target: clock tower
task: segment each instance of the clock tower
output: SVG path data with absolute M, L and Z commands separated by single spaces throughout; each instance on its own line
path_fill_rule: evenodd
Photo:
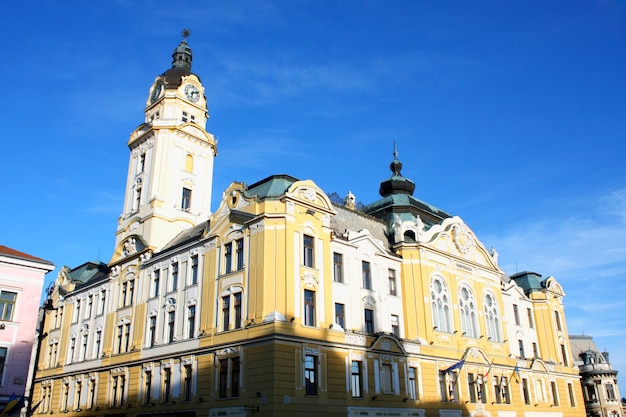
M 130 157 L 123 211 L 118 220 L 116 235 L 116 250 L 113 256 L 113 261 L 122 257 L 129 243 L 158 252 L 181 231 L 207 220 L 210 212 L 214 158 L 217 154 L 216 141 L 213 135 L 204 130 L 209 116 L 203 86 L 199 77 L 191 72 L 192 52 L 186 41 L 190 31 L 186 30 L 182 33 L 183 39 L 172 53 L 172 67 L 156 78 L 149 90 L 145 110 L 145 122 L 133 131 L 128 142 Z

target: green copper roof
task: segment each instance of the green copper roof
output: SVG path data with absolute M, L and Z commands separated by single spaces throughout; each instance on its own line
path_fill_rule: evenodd
M 255 195 L 262 199 L 283 196 L 292 184 L 299 180 L 288 175 L 283 174 L 281 175 L 273 175 L 249 186 L 245 194 L 249 196 Z

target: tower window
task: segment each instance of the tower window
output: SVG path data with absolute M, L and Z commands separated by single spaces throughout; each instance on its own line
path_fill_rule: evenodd
M 303 262 L 304 266 L 310 267 L 314 267 L 314 241 L 313 237 L 304 234 L 303 241 Z
M 193 172 L 193 156 L 189 154 L 187 154 L 185 158 L 185 165 L 184 170 L 187 172 Z
M 187 122 L 188 120 L 188 113 L 184 111 L 182 113 L 182 122 Z
M 184 187 L 183 186 L 182 193 L 182 197 L 181 206 L 182 210 L 186 211 L 190 211 L 191 195 L 192 190 Z

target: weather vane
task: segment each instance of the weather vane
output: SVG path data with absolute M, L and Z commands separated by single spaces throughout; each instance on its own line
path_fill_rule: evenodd
M 188 28 L 186 28 L 182 30 L 181 34 L 184 39 L 185 43 L 188 37 L 189 37 L 191 32 L 190 31 Z

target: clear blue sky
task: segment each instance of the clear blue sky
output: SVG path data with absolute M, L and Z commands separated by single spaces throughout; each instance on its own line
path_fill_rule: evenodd
M 214 182 L 214 209 L 226 186 L 234 180 L 252 183 L 271 174 L 284 173 L 317 182 L 323 189 L 344 196 L 350 189 L 363 204 L 377 200 L 379 182 L 390 176 L 389 165 L 396 139 L 404 175 L 416 181 L 415 196 L 463 219 L 488 248 L 495 245 L 506 273 L 528 270 L 555 277 L 564 287 L 569 334 L 590 334 L 601 349 L 609 349 L 613 366 L 622 371 L 622 395 L 626 395 L 626 155 L 626 4 L 625 0 L 514 1 L 510 0 L 452 1 L 185 1 L 78 1 L 52 2 L 27 0 L 2 3 L 0 76 L 2 80 L 0 173 L 2 188 L 0 243 L 62 265 L 77 266 L 88 260 L 110 260 L 117 218 L 121 212 L 129 152 L 126 145 L 130 132 L 143 121 L 143 109 L 153 78 L 170 67 L 172 52 L 184 27 L 192 29 L 193 69 L 204 82 L 211 117 L 206 128 L 219 139 Z

